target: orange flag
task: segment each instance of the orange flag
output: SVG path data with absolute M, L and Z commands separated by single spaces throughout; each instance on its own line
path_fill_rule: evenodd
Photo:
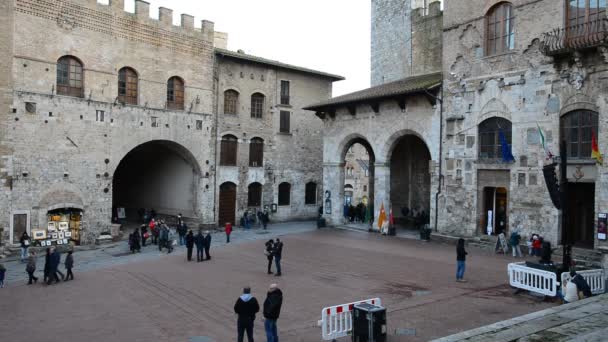
M 596 136 L 594 130 L 592 130 L 592 148 L 591 157 L 596 160 L 598 164 L 602 165 L 603 161 L 603 159 L 598 147 Z
M 378 227 L 381 231 L 384 221 L 386 221 L 386 213 L 385 211 L 383 202 L 382 202 L 380 211 L 378 219 Z

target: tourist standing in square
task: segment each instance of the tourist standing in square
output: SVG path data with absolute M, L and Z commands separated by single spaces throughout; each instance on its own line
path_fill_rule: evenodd
M 243 342 L 245 332 L 247 333 L 248 341 L 253 342 L 253 330 L 256 312 L 259 312 L 259 305 L 257 299 L 251 295 L 251 291 L 250 287 L 245 287 L 243 290 L 243 294 L 238 298 L 234 306 L 234 311 L 237 315 L 237 342 Z
M 465 245 L 464 247 L 465 242 L 463 238 L 461 238 L 458 240 L 456 252 L 457 250 L 457 267 L 456 280 L 459 282 L 467 282 L 464 278 L 466 255 L 468 254 L 465 250 Z

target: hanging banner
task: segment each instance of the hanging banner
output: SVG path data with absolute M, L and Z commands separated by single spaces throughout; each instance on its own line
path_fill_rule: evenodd
M 604 213 L 600 213 L 599 215 L 598 213 L 598 239 L 601 240 L 605 240 L 607 239 L 608 227 L 607 229 L 608 221 L 608 214 Z

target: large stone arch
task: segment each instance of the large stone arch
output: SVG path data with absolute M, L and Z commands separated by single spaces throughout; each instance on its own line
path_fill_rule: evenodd
M 431 159 L 436 159 L 437 157 L 431 148 L 430 139 L 427 134 L 418 133 L 424 131 L 420 130 L 416 130 L 408 128 L 409 129 L 401 129 L 391 134 L 385 142 L 382 149 L 383 157 L 387 162 L 390 162 L 393 152 L 395 148 L 403 137 L 410 135 L 414 136 L 420 139 L 425 145 L 431 156 Z

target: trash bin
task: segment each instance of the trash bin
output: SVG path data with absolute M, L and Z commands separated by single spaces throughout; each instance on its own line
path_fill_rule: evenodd
M 387 342 L 386 309 L 383 307 L 365 303 L 355 305 L 353 311 L 353 316 L 352 342 Z

